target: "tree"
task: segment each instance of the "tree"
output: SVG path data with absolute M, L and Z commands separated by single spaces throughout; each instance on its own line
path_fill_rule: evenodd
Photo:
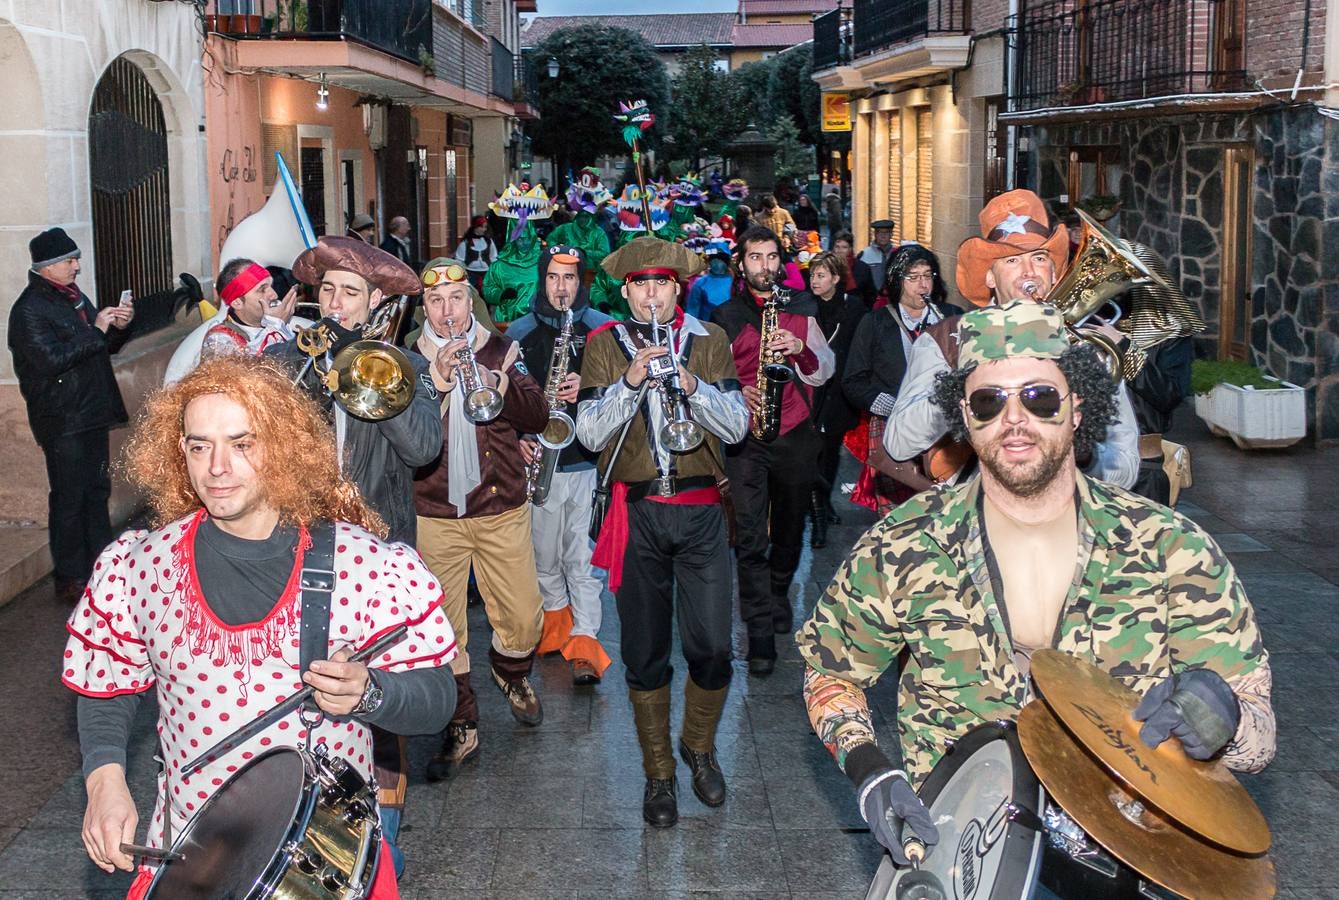
M 772 67 L 771 60 L 744 63 L 729 74 L 732 85 L 732 98 L 742 117 L 745 126 L 752 125 L 764 131 L 774 122 L 775 116 L 772 104 L 772 96 L 769 89 Z
M 667 115 L 668 135 L 674 146 L 674 157 L 688 161 L 694 171 L 699 171 L 703 157 L 721 156 L 727 144 L 746 126 L 745 116 L 734 96 L 735 85 L 729 75 L 718 70 L 714 64 L 718 54 L 706 45 L 685 52 L 671 87 L 672 103 Z
M 812 49 L 810 45 L 782 52 L 768 61 L 769 67 L 768 88 L 769 102 L 775 116 L 790 115 L 799 130 L 799 136 L 802 143 L 813 145 L 821 143 L 820 92 L 817 83 L 812 80 Z
M 657 117 L 657 124 L 642 136 L 643 150 L 656 146 L 668 102 L 669 88 L 665 67 L 652 46 L 634 31 L 601 25 L 563 27 L 549 35 L 534 49 L 532 57 L 541 74 L 538 79 L 540 120 L 531 127 L 535 151 L 557 161 L 559 174 L 591 163 L 600 155 L 622 155 L 629 150 L 613 117 L 619 102 L 643 98 Z M 559 63 L 559 75 L 551 80 L 543 72 L 550 57 Z
M 775 174 L 778 179 L 789 177 L 801 181 L 810 174 L 814 166 L 814 155 L 811 147 L 802 142 L 799 130 L 791 116 L 783 114 L 767 133 L 769 138 L 775 145 Z

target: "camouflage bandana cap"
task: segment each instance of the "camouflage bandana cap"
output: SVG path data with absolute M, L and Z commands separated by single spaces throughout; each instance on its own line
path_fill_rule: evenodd
M 1030 301 L 1018 301 L 1004 307 L 990 307 L 971 311 L 960 319 L 958 336 L 960 344 L 959 366 L 964 368 L 996 360 L 1021 357 L 1025 358 L 1056 359 L 1068 349 L 1070 344 L 1062 314 L 1054 307 Z

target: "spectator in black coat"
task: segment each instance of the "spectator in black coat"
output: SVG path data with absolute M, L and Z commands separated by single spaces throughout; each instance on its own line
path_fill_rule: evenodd
M 811 506 L 811 545 L 816 548 L 825 547 L 828 525 L 841 522 L 832 507 L 831 493 L 835 480 L 843 440 L 847 432 L 858 423 L 859 413 L 848 401 L 841 384 L 851 343 L 859 323 L 867 311 L 860 297 L 846 292 L 842 287 L 847 273 L 844 259 L 829 251 L 815 254 L 809 264 L 810 290 L 818 301 L 816 319 L 835 357 L 834 376 L 815 392 L 814 419 L 820 433 L 819 479 L 814 488 Z
M 380 245 L 380 249 L 394 256 L 417 272 L 419 268 L 410 237 L 411 230 L 409 220 L 403 216 L 396 216 L 389 222 L 387 235 Z
M 962 315 L 962 310 L 943 301 L 947 295 L 936 254 L 921 245 L 907 245 L 898 250 L 890 260 L 886 285 L 889 304 L 871 312 L 862 319 L 853 337 L 843 377 L 843 390 L 852 406 L 870 415 L 870 445 L 880 442 L 885 421 L 892 408 L 906 371 L 911 344 L 926 327 L 951 316 Z M 898 495 L 886 476 L 876 475 L 875 480 L 881 494 L 894 499 Z
M 820 218 L 817 210 L 806 193 L 801 193 L 792 212 L 792 217 L 797 228 L 800 232 L 811 231 L 818 231 L 820 227 Z
M 58 598 L 77 601 L 98 555 L 113 538 L 108 508 L 111 487 L 109 469 L 109 429 L 126 423 L 127 415 L 109 357 L 120 348 L 134 314 L 133 303 L 109 306 L 99 311 L 74 283 L 80 271 L 80 250 L 62 228 L 53 228 L 36 236 L 29 244 L 32 263 L 28 284 L 12 306 L 9 321 L 8 344 L 34 436 L 44 452 L 49 482 L 49 538 Z

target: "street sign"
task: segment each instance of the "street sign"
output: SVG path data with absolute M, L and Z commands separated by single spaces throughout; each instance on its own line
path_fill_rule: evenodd
M 822 93 L 822 132 L 849 132 L 852 128 L 848 93 Z

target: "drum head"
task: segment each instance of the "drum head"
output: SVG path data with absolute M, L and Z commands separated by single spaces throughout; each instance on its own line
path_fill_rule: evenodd
M 257 758 L 223 785 L 191 821 L 172 848 L 183 854 L 184 859 L 163 864 L 151 888 L 149 895 L 174 900 L 211 900 L 248 897 L 280 850 L 294 824 L 305 796 L 304 759 L 295 749 L 278 749 Z
M 1042 852 L 1042 834 L 1010 821 L 1011 803 L 1037 815 L 1043 801 L 1042 788 L 1024 758 L 1012 725 L 988 724 L 972 729 L 943 757 L 917 793 L 929 809 L 939 830 L 939 841 L 921 869 L 936 875 L 953 900 L 1015 900 L 1030 897 L 1037 881 Z M 911 869 L 895 869 L 886 856 L 866 900 L 893 900 L 900 882 L 911 873 Z

